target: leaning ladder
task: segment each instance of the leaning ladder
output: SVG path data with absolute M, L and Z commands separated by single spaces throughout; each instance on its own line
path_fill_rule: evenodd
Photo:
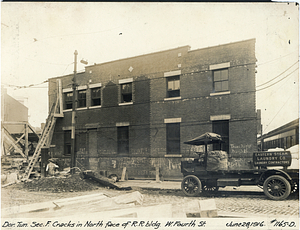
M 41 136 L 38 143 L 32 158 L 31 159 L 25 171 L 25 173 L 23 177 L 23 180 L 28 180 L 34 167 L 34 166 L 38 160 L 41 153 L 41 150 L 44 145 L 51 142 L 52 141 L 48 139 L 51 138 L 52 140 L 52 135 L 54 130 L 56 119 L 55 114 L 57 109 L 58 103 L 58 98 L 56 102 L 54 105 L 53 105 L 47 118 L 46 123 Z

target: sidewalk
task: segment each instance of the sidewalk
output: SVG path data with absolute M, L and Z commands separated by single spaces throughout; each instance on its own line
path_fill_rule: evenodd
M 165 189 L 180 190 L 181 188 L 181 182 L 179 181 L 169 181 L 157 182 L 154 180 L 129 180 L 125 181 L 121 181 L 116 183 L 119 187 L 120 186 L 128 187 L 126 186 L 134 187 L 138 187 L 146 189 Z
M 128 180 L 126 181 L 122 181 L 115 183 L 119 186 L 121 186 L 128 187 L 126 186 L 135 187 L 139 187 L 145 189 L 157 190 L 158 189 L 181 190 L 181 181 L 165 181 L 157 182 L 154 180 Z M 219 191 L 239 191 L 258 192 L 262 192 L 264 191 L 260 188 L 256 186 L 242 186 L 238 187 L 228 186 L 224 188 L 219 188 Z

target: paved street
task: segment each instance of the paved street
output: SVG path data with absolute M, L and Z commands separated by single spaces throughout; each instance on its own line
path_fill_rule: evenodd
M 177 181 L 166 181 L 159 183 L 148 180 L 130 180 L 132 181 L 117 182 L 118 185 L 126 186 L 130 186 L 134 189 L 130 191 L 123 191 L 108 189 L 101 187 L 90 191 L 74 192 L 45 192 L 47 191 L 33 192 L 20 190 L 15 186 L 9 186 L 5 188 L 2 188 L 2 208 L 25 204 L 30 204 L 39 202 L 52 201 L 58 199 L 100 193 L 106 194 L 110 197 L 116 196 L 137 190 L 141 192 L 144 196 L 143 206 L 144 205 L 172 204 L 172 209 L 174 213 L 187 210 L 187 204 L 197 200 L 214 199 L 215 201 L 219 216 L 240 217 L 250 217 L 257 216 L 262 217 L 285 216 L 290 216 L 294 218 L 299 216 L 299 201 L 297 196 L 290 196 L 287 200 L 281 201 L 276 201 L 268 199 L 264 194 L 261 189 L 255 186 L 243 187 L 228 187 L 220 189 L 216 194 L 196 197 L 185 197 L 183 193 L 180 189 L 181 182 Z
M 256 186 L 230 187 L 221 188 L 218 192 L 212 195 L 208 195 L 199 197 L 185 197 L 180 188 L 181 182 L 177 181 L 165 181 L 160 183 L 153 181 L 143 181 L 135 180 L 133 181 L 119 182 L 117 183 L 126 186 L 131 186 L 137 189 L 142 188 L 141 192 L 144 194 L 144 204 L 146 205 L 171 203 L 173 207 L 173 210 L 184 210 L 188 202 L 199 199 L 214 199 L 219 213 L 224 215 L 229 214 L 243 217 L 248 216 L 259 215 L 260 217 L 265 216 L 299 216 L 299 201 L 297 196 L 291 195 L 287 200 L 279 201 L 270 200 L 264 195 L 263 190 Z

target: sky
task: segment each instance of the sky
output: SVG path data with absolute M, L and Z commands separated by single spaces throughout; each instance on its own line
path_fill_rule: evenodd
M 299 20 L 298 7 L 293 3 L 120 3 L 108 3 L 78 2 L 74 3 L 24 2 L 1 3 L 1 85 L 7 88 L 8 94 L 18 99 L 23 99 L 29 110 L 29 120 L 30 124 L 37 127 L 46 120 L 48 111 L 48 98 L 47 79 L 73 73 L 74 67 L 74 51 L 78 50 L 78 60 L 87 60 L 90 65 L 174 48 L 190 44 L 192 50 L 249 39 L 256 38 L 256 51 L 257 65 L 256 84 L 257 88 L 256 99 L 256 108 L 262 110 L 263 133 L 266 133 L 299 117 Z M 84 70 L 84 65 L 78 62 L 78 71 Z

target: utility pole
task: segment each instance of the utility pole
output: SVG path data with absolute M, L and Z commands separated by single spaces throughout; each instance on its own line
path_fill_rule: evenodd
M 75 170 L 74 168 L 76 163 L 75 141 L 75 133 L 76 117 L 77 99 L 76 87 L 77 87 L 76 81 L 77 59 L 78 52 L 75 49 L 74 56 L 74 75 L 72 81 L 73 81 L 72 86 L 73 91 L 72 104 L 72 117 L 71 142 L 71 164 L 70 166 L 71 170 L 71 174 L 74 174 Z

